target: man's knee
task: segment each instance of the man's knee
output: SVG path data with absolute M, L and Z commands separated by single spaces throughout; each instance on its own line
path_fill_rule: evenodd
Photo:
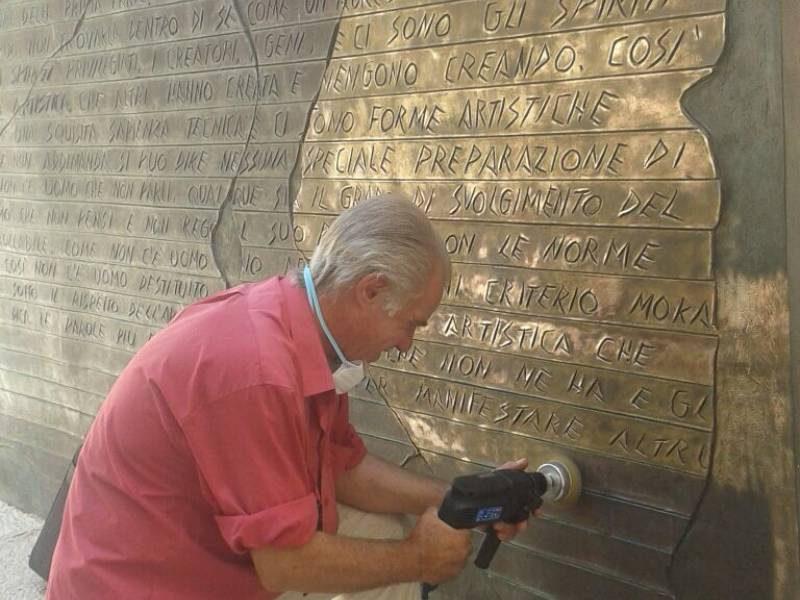
M 410 517 L 403 515 L 368 513 L 343 504 L 337 505 L 339 516 L 339 524 L 338 533 L 351 537 L 374 539 L 402 539 L 406 536 L 412 525 Z
M 381 514 L 365 512 L 343 504 L 338 504 L 337 508 L 339 516 L 338 534 L 349 537 L 373 539 L 403 539 L 413 526 L 413 518 L 405 515 Z M 304 594 L 297 592 L 288 592 L 281 595 L 279 600 L 416 600 L 419 596 L 419 584 L 413 583 L 405 583 L 349 594 Z

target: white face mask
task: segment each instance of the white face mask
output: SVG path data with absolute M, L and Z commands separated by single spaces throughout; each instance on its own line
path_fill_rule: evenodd
M 303 273 L 304 281 L 309 303 L 316 316 L 323 331 L 334 350 L 341 364 L 332 375 L 336 392 L 340 394 L 347 393 L 359 384 L 365 378 L 365 367 L 361 361 L 355 362 L 348 361 L 341 351 L 329 330 L 322 315 L 309 267 L 305 265 Z

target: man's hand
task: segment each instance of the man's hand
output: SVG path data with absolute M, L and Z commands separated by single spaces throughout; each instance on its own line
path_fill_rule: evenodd
M 527 520 L 516 524 L 512 524 L 500 522 L 494 523 L 493 527 L 501 541 L 506 542 L 512 540 L 519 532 L 523 531 L 527 528 L 528 524 Z M 507 462 L 497 468 L 499 469 L 524 470 L 528 467 L 528 458 L 519 459 Z M 532 515 L 537 516 L 541 513 L 541 509 L 537 509 Z
M 439 584 L 457 575 L 463 568 L 471 552 L 471 536 L 469 530 L 458 530 L 452 528 L 437 517 L 437 508 L 429 507 L 418 520 L 416 525 L 410 534 L 408 540 L 417 547 L 419 552 L 420 580 L 432 584 Z

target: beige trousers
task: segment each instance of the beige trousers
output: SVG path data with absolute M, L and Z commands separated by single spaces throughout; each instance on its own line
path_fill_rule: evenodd
M 401 516 L 367 513 L 339 503 L 338 507 L 339 517 L 339 524 L 338 533 L 350 537 L 377 539 L 402 539 L 406 534 L 406 518 Z M 280 595 L 279 600 L 420 600 L 420 583 L 403 583 L 366 591 L 340 594 L 287 592 Z

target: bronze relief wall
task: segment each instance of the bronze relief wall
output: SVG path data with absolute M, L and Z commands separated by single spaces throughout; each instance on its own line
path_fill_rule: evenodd
M 455 265 L 445 303 L 409 353 L 387 355 L 373 370 L 365 401 L 386 401 L 413 446 L 440 475 L 520 454 L 541 459 L 565 451 L 583 467 L 589 492 L 578 512 L 549 512 L 515 548 L 507 548 L 494 565 L 496 574 L 541 592 L 569 598 L 671 597 L 667 574 L 671 555 L 696 507 L 708 474 L 713 428 L 715 333 L 712 237 L 720 209 L 720 188 L 705 135 L 682 112 L 679 99 L 687 88 L 708 73 L 722 51 L 725 3 L 601 5 L 584 3 L 458 2 L 344 18 L 301 151 L 302 181 L 293 217 L 301 250 L 310 250 L 330 217 L 356 199 L 381 191 L 402 191 L 434 219 Z M 371 405 L 363 426 L 368 432 L 378 420 Z M 626 528 L 608 531 L 608 522 L 626 523 Z
M 712 73 L 725 45 L 725 0 L 340 0 L 61 1 L 8 2 L 0 7 L 0 435 L 0 495 L 43 513 L 65 464 L 115 376 L 137 349 L 183 305 L 229 286 L 285 272 L 303 262 L 336 214 L 375 193 L 402 192 L 435 221 L 455 267 L 443 305 L 408 353 L 389 353 L 373 366 L 369 383 L 352 398 L 352 413 L 371 448 L 395 460 L 424 466 L 442 477 L 495 464 L 508 457 L 568 454 L 582 467 L 587 493 L 575 511 L 546 513 L 517 544 L 500 550 L 487 586 L 503 598 L 675 598 L 668 571 L 707 486 L 714 454 L 716 357 L 719 339 L 713 250 L 723 193 L 708 135 L 681 107 L 685 92 Z

